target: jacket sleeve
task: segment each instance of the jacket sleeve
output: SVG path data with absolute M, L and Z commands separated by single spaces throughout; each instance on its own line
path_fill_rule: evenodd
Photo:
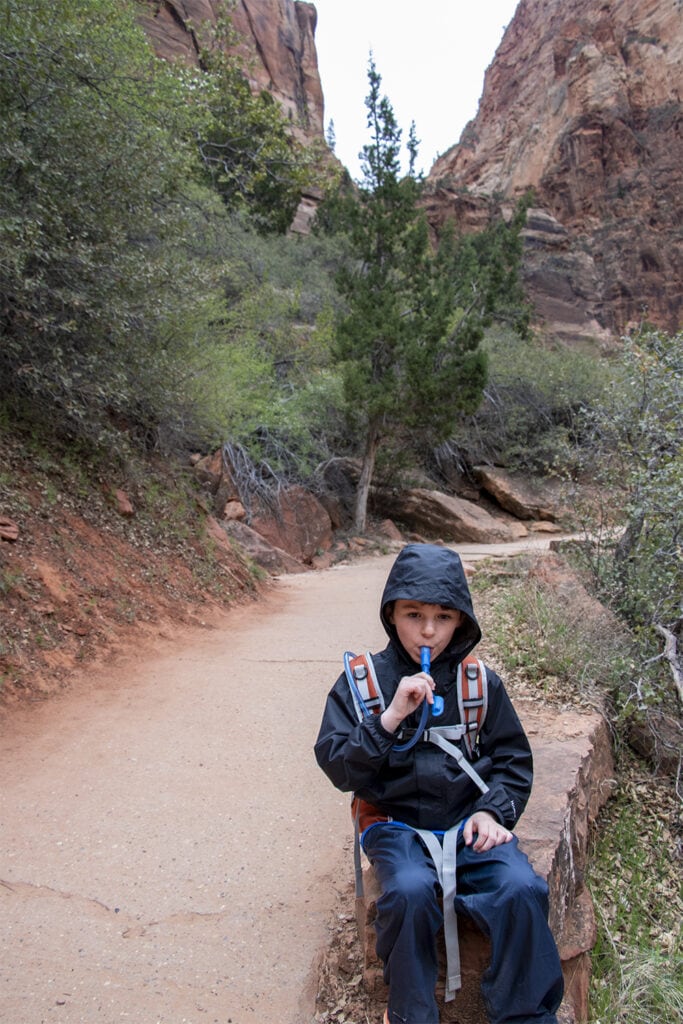
M 489 691 L 489 705 L 486 718 L 480 734 L 480 757 L 489 757 L 493 765 L 487 776 L 489 792 L 480 796 L 473 805 L 472 813 L 482 810 L 490 811 L 506 828 L 513 828 L 526 806 L 530 795 L 533 777 L 533 759 L 529 742 L 516 712 L 500 678 L 487 668 Z
M 381 726 L 379 715 L 373 714 L 359 721 L 355 710 L 346 678 L 342 673 L 328 696 L 318 736 L 314 749 L 317 762 L 336 787 L 343 791 L 355 791 L 363 788 L 374 780 L 390 753 L 395 737 Z

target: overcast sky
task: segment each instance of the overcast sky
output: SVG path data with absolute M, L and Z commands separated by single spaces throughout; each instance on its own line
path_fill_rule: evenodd
M 325 128 L 333 120 L 336 139 L 336 154 L 355 178 L 361 177 L 357 156 L 367 139 L 365 97 L 368 91 L 367 70 L 369 53 L 372 49 L 378 73 L 382 76 L 382 90 L 391 102 L 405 142 L 411 121 L 416 122 L 420 167 L 427 173 L 436 157 L 458 141 L 464 126 L 476 113 L 483 86 L 484 75 L 517 5 L 517 0 L 412 0 L 314 0 L 318 13 L 316 44 L 325 103 Z

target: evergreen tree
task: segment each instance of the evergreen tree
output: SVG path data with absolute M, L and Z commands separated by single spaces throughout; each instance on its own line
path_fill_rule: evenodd
M 359 187 L 329 202 L 322 221 L 342 228 L 348 235 L 351 259 L 339 276 L 339 286 L 347 305 L 339 318 L 334 358 L 342 370 L 348 414 L 362 434 L 362 466 L 356 497 L 354 528 L 362 533 L 366 523 L 368 494 L 380 445 L 416 433 L 436 444 L 449 436 L 460 413 L 477 408 L 487 378 L 486 355 L 478 346 L 495 313 L 514 297 L 519 301 L 517 272 L 519 253 L 516 241 L 520 218 L 509 228 L 497 226 L 479 238 L 456 239 L 452 231 L 445 231 L 437 250 L 432 247 L 425 215 L 417 206 L 423 183 L 414 172 L 418 144 L 413 125 L 408 138 L 409 171 L 403 176 L 400 169 L 401 134 L 388 98 L 381 95 L 381 80 L 371 56 L 368 69 L 369 91 L 366 101 L 370 141 L 362 150 L 363 177 Z

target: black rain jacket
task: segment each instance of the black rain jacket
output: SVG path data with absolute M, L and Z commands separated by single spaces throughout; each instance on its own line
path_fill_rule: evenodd
M 490 811 L 502 825 L 512 829 L 526 805 L 531 790 L 533 770 L 529 743 L 501 679 L 488 667 L 488 711 L 480 735 L 475 768 L 490 788 L 484 795 L 450 755 L 431 743 L 420 741 L 407 752 L 394 751 L 397 737 L 383 728 L 378 714 L 358 720 L 346 676 L 341 674 L 328 696 L 315 749 L 318 764 L 338 789 L 352 792 L 375 806 L 381 813 L 413 827 L 434 830 L 447 829 L 479 810 Z M 390 572 L 383 592 L 380 614 L 390 644 L 372 659 L 387 707 L 402 677 L 420 671 L 403 647 L 387 615 L 387 605 L 398 599 L 415 600 L 460 610 L 465 615 L 448 648 L 430 666 L 436 693 L 444 698 L 444 712 L 434 724 L 450 725 L 459 723 L 456 676 L 458 663 L 478 644 L 482 634 L 474 614 L 469 589 L 460 558 L 452 549 L 426 544 L 410 544 L 400 552 Z M 420 709 L 402 723 L 406 728 L 418 726 Z

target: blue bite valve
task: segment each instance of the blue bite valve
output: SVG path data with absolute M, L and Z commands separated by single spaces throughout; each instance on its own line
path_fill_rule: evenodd
M 421 668 L 423 672 L 430 674 L 431 662 L 431 649 L 427 646 L 421 646 L 420 650 Z M 437 717 L 443 713 L 444 703 L 443 697 L 434 695 L 431 711 L 432 716 Z

